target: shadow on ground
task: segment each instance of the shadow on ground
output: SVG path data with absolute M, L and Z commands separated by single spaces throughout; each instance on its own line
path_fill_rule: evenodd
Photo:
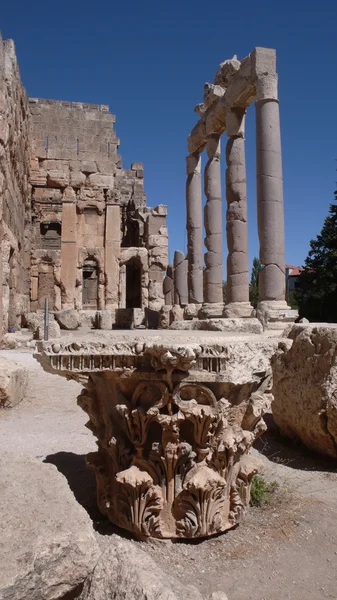
M 97 505 L 96 490 L 96 484 L 94 472 L 87 468 L 85 460 L 85 455 L 79 455 L 69 452 L 60 452 L 46 456 L 44 463 L 52 464 L 66 477 L 69 486 L 74 495 L 76 500 L 87 512 L 93 523 L 94 529 L 102 535 L 106 535 L 117 534 L 125 537 L 129 537 L 127 533 L 111 523 L 99 510 Z
M 268 429 L 254 444 L 254 448 L 273 462 L 287 466 L 291 468 L 308 471 L 321 471 L 337 473 L 337 468 L 336 461 L 332 458 L 321 456 L 307 448 L 298 440 L 293 440 L 281 435 L 278 428 L 273 419 L 272 413 L 263 416 Z

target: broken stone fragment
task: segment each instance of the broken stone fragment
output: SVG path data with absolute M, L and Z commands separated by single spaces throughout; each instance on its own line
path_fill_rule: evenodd
M 73 330 L 77 329 L 80 323 L 79 317 L 77 311 L 70 309 L 66 309 L 54 313 L 55 318 L 62 329 L 69 330 Z
M 209 84 L 211 83 L 205 83 L 204 86 L 204 104 L 207 108 L 209 107 L 221 97 L 225 94 L 225 89 L 219 85 Z
M 240 68 L 241 62 L 238 60 L 237 55 L 234 55 L 232 59 L 226 60 L 220 64 L 214 79 L 214 84 L 222 87 L 223 88 L 227 88 L 231 82 L 235 74 Z
M 23 400 L 25 395 L 28 381 L 28 371 L 20 363 L 3 356 L 0 359 L 0 408 L 11 408 Z
M 337 345 L 337 324 L 294 324 L 288 335 L 288 340 L 280 341 L 278 350 L 272 359 L 274 401 L 272 405 L 273 417 L 282 434 L 290 438 L 299 439 L 308 447 L 322 454 L 337 458 L 337 376 L 336 367 Z

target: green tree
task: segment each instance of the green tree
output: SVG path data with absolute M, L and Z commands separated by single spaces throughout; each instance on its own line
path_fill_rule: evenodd
M 315 240 L 311 240 L 309 253 L 305 261 L 304 269 L 298 278 L 296 285 L 296 295 L 298 299 L 300 316 L 305 317 L 312 321 L 318 321 L 337 322 L 337 204 L 330 204 L 329 214 L 325 220 L 321 232 Z M 335 193 L 335 202 L 337 202 L 337 190 Z
M 251 278 L 249 288 L 249 296 L 250 302 L 254 308 L 256 308 L 259 300 L 259 290 L 258 292 L 259 284 L 259 274 L 262 269 L 262 266 L 259 259 L 255 257 L 253 260 L 253 262 L 251 274 Z

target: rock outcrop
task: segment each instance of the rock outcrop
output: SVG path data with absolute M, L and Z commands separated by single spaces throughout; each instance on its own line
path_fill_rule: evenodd
M 282 434 L 292 438 L 298 438 L 308 447 L 320 453 L 337 457 L 337 325 L 328 324 L 314 324 L 310 325 L 293 325 L 287 337 L 294 341 L 290 348 L 284 341 L 280 342 L 278 353 L 272 358 L 272 365 L 274 381 L 273 393 L 275 398 L 272 407 L 274 419 Z

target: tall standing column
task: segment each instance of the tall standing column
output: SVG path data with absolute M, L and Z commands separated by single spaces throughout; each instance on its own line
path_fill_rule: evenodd
M 188 302 L 194 304 L 201 304 L 203 301 L 203 251 L 202 228 L 202 204 L 201 169 L 201 158 L 199 152 L 188 156 L 186 159 L 187 175 L 186 190 L 186 207 L 187 219 L 186 224 L 187 232 L 188 254 Z
M 225 313 L 226 317 L 250 317 L 253 309 L 249 302 L 249 283 L 248 250 L 247 204 L 246 181 L 245 150 L 244 128 L 245 122 L 245 108 L 234 108 L 227 113 L 226 122 L 226 131 L 229 138 L 226 148 L 226 160 L 227 164 L 226 177 L 226 190 L 227 210 L 226 219 L 227 223 L 226 228 L 228 252 L 227 263 L 227 299 Z
M 258 230 L 260 245 L 260 261 L 264 266 L 259 276 L 259 291 L 260 301 L 285 301 L 285 260 L 284 237 L 284 218 L 282 168 L 279 108 L 279 102 L 276 98 L 268 99 L 259 99 L 256 103 L 256 157 L 257 183 Z
M 222 316 L 223 300 L 223 275 L 222 252 L 222 210 L 221 187 L 220 150 L 220 135 L 213 134 L 208 137 L 206 148 L 207 154 L 209 159 L 205 168 L 204 181 L 206 199 L 205 212 L 205 224 L 206 234 L 205 243 L 207 250 L 205 257 L 205 296 L 204 300 L 206 304 L 219 305 L 212 307 L 204 306 L 203 311 L 206 317 L 209 307 L 209 316 Z

